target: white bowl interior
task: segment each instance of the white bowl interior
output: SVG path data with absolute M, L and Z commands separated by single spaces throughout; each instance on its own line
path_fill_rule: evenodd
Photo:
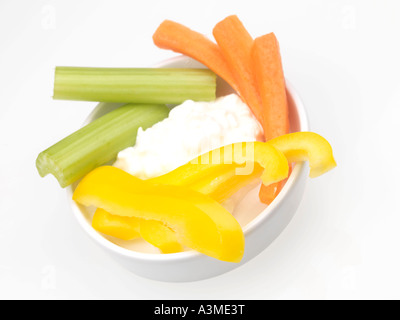
M 169 254 L 160 254 L 158 249 L 140 239 L 129 241 L 125 241 L 99 233 L 91 227 L 91 221 L 95 208 L 86 208 L 75 203 L 72 199 L 73 192 L 77 184 L 68 188 L 68 195 L 70 198 L 73 211 L 79 223 L 92 239 L 105 248 L 112 252 L 124 257 L 151 261 L 174 260 L 187 259 L 199 254 L 191 250 L 179 253 Z M 284 201 L 286 195 L 300 175 L 304 165 L 300 163 L 295 165 L 294 169 L 285 186 L 279 195 L 270 206 L 266 206 L 259 201 L 258 194 L 260 182 L 258 182 L 241 191 L 232 198 L 231 203 L 224 204 L 229 210 L 232 206 L 232 202 L 236 203 L 235 209 L 231 212 L 242 226 L 244 231 L 245 236 L 249 233 L 267 218 L 274 207 L 278 206 L 281 201 Z M 293 88 L 291 84 L 287 82 L 287 92 L 289 108 L 290 122 L 291 132 L 308 130 L 308 120 L 301 100 Z M 168 60 L 154 67 L 183 68 L 204 68 L 204 66 L 196 61 L 186 57 L 180 56 Z M 100 103 L 88 118 L 86 124 L 121 106 L 121 104 L 107 103 Z M 221 96 L 229 94 L 233 92 L 232 88 L 224 81 L 218 77 L 217 84 L 217 96 Z

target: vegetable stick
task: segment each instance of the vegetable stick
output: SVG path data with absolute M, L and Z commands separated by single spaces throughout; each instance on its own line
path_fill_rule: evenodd
M 264 117 L 263 129 L 265 137 L 267 141 L 289 132 L 289 123 L 285 81 L 278 42 L 274 34 L 271 33 L 255 39 L 252 49 L 252 68 L 255 76 L 256 82 L 261 98 Z
M 144 129 L 148 128 L 167 117 L 169 113 L 169 107 L 161 105 L 138 105 L 128 104 L 117 109 L 97 119 L 39 154 L 36 163 L 37 169 L 41 177 L 51 174 L 55 176 L 61 186 L 65 188 L 80 179 L 94 169 L 112 160 L 117 156 L 118 152 L 128 147 L 135 145 L 137 132 L 140 127 Z
M 160 249 L 161 252 L 165 254 L 170 253 L 175 253 L 183 251 L 183 247 L 178 240 L 177 233 L 159 221 L 135 218 L 140 221 L 140 234 L 142 238 L 154 246 Z
M 63 67 L 57 67 L 55 72 L 54 99 L 104 102 L 127 103 L 164 104 L 179 104 L 187 100 L 202 101 L 211 101 L 216 99 L 216 75 L 212 71 L 203 69 L 181 68 L 89 68 Z
M 250 108 L 260 123 L 263 123 L 263 113 L 261 99 L 256 86 L 256 81 L 252 69 L 251 56 L 251 52 L 254 42 L 252 38 L 236 15 L 231 15 L 220 22 L 213 28 L 213 34 L 227 63 L 232 71 L 233 75 L 238 87 L 238 91 L 240 95 Z
M 261 202 L 265 204 L 271 204 L 273 200 L 277 197 L 282 189 L 286 183 L 288 179 L 288 178 L 276 183 L 267 186 L 263 184 L 261 185 L 259 193 L 259 197 Z M 289 177 L 292 171 L 292 166 L 289 166 Z
M 252 67 L 255 75 L 257 86 L 261 96 L 264 118 L 262 123 L 266 140 L 267 141 L 285 134 L 289 133 L 289 123 L 285 81 L 280 53 L 279 44 L 274 34 L 271 33 L 255 39 L 251 54 Z M 286 180 L 273 185 L 267 186 L 262 185 L 259 195 L 260 199 L 263 203 L 270 204 L 279 193 L 285 184 Z
M 113 215 L 102 209 L 98 208 L 95 212 L 92 221 L 92 227 L 99 232 L 127 241 L 135 239 L 140 237 L 140 220 L 136 218 L 128 217 L 124 217 Z
M 205 36 L 178 23 L 168 20 L 164 20 L 153 35 L 153 40 L 156 46 L 160 48 L 169 50 L 186 55 L 198 61 L 206 66 L 217 74 L 227 82 L 233 89 L 237 90 L 237 86 L 232 74 L 217 45 Z
M 310 170 L 309 175 L 310 178 L 315 178 L 320 176 L 338 166 L 334 157 L 332 148 L 329 142 L 319 134 L 312 132 L 295 132 L 290 134 L 282 135 L 267 142 L 279 151 L 283 152 L 286 158 L 289 163 L 298 162 L 309 161 Z

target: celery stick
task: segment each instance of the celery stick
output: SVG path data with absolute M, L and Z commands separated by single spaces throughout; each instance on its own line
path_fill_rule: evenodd
M 169 110 L 166 106 L 158 105 L 136 105 L 128 104 L 117 109 L 103 116 L 64 139 L 40 154 L 37 159 L 36 164 L 39 174 L 43 177 L 49 174 L 53 174 L 63 188 L 75 182 L 97 167 L 106 163 L 114 159 L 120 151 L 135 144 L 137 132 L 140 126 L 145 129 L 162 120 L 168 116 Z
M 63 100 L 71 100 L 124 103 L 169 104 L 180 104 L 186 100 L 203 101 L 213 101 L 216 97 L 216 75 L 211 71 L 207 69 L 182 69 L 160 68 L 138 68 L 124 69 L 102 68 L 89 68 L 57 67 L 55 74 L 54 99 Z

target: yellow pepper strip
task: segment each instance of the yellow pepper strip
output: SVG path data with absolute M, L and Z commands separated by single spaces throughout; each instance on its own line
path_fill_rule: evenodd
M 124 240 L 132 240 L 140 237 L 140 221 L 136 218 L 125 217 L 113 215 L 104 210 L 99 208 L 96 211 L 93 217 L 92 223 L 92 227 L 96 230 L 102 233 Z
M 241 189 L 255 180 L 259 179 L 264 169 L 258 164 L 254 162 L 254 170 L 250 174 L 246 175 L 237 175 L 236 170 L 240 168 L 240 166 L 234 165 L 230 165 L 231 169 L 222 174 L 218 176 L 211 176 L 207 178 L 202 179 L 197 182 L 190 185 L 190 188 L 199 192 L 205 194 L 209 196 L 220 203 L 222 203 L 231 197 L 235 193 Z
M 230 145 L 214 150 L 202 155 L 188 163 L 162 176 L 148 180 L 155 184 L 186 186 L 192 189 L 211 196 L 218 201 L 224 200 L 256 177 L 260 176 L 264 184 L 267 185 L 283 180 L 287 177 L 289 168 L 287 160 L 282 153 L 267 143 L 259 142 L 245 142 Z M 231 184 L 225 183 L 236 175 L 238 178 L 230 180 Z
M 150 220 L 140 219 L 140 234 L 144 240 L 157 247 L 165 254 L 170 253 L 175 253 L 183 251 L 183 246 L 179 242 L 177 238 L 177 234 L 172 230 L 168 227 L 160 222 L 155 220 Z
M 178 241 L 176 233 L 172 230 L 158 221 L 152 220 L 147 220 L 134 217 L 128 217 L 113 215 L 104 210 L 105 209 L 98 208 L 93 216 L 92 227 L 99 232 L 111 236 L 127 241 L 135 239 L 140 237 L 151 244 L 160 249 L 162 253 L 170 253 L 181 252 L 183 249 L 182 245 Z
M 147 181 L 141 180 L 117 168 L 105 166 L 96 169 L 83 178 L 74 193 L 73 200 L 83 205 L 101 208 L 114 215 L 139 218 L 159 221 L 176 232 L 179 242 L 188 247 L 220 260 L 232 262 L 240 262 L 244 252 L 244 237 L 243 232 L 239 224 L 229 212 L 213 199 L 197 192 L 183 187 L 162 185 L 154 185 Z
M 310 169 L 310 178 L 314 178 L 319 176 L 336 167 L 336 162 L 334 158 L 332 148 L 328 141 L 318 134 L 311 132 L 297 132 L 295 133 L 287 134 L 268 141 L 267 142 L 284 153 L 289 162 L 309 161 Z

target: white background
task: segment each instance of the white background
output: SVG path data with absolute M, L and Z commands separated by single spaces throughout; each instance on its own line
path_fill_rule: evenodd
M 400 116 L 400 48 L 399 44 L 400 8 L 398 1 L 298 1 L 204 0 L 200 1 L 152 0 L 108 1 L 0 0 L 0 298 L 71 299 L 369 299 L 400 299 L 400 258 L 399 254 L 400 234 L 399 141 L 398 124 Z M 52 90 L 54 66 L 143 67 L 176 55 L 157 48 L 152 42 L 152 34 L 164 19 L 172 19 L 210 36 L 214 24 L 231 14 L 237 14 L 254 37 L 273 31 L 280 41 L 286 74 L 302 96 L 310 118 L 312 129 L 326 137 L 333 146 L 339 167 L 325 176 L 309 181 L 302 203 L 293 221 L 277 240 L 259 256 L 239 269 L 213 279 L 193 283 L 173 284 L 147 280 L 130 273 L 113 261 L 84 234 L 74 219 L 65 193 L 52 177 L 40 179 L 35 168 L 35 160 L 39 152 L 80 127 L 96 104 L 90 103 L 52 101 Z

